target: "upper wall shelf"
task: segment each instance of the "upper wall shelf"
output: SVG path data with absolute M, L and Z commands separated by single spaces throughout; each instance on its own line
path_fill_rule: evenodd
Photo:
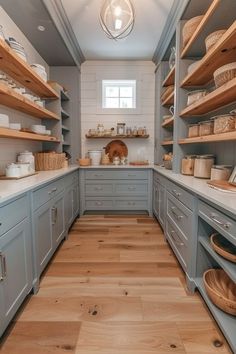
M 180 114 L 181 117 L 195 116 L 205 114 L 236 101 L 236 78 L 233 79 L 222 86 L 216 89 L 212 92 L 208 94 L 193 104 L 185 108 Z
M 236 55 L 236 20 L 227 31 L 221 38 L 214 47 L 209 50 L 199 63 L 199 64 L 194 71 L 185 77 L 181 84 L 181 87 L 192 86 L 205 85 L 213 79 L 213 74 L 215 70 L 222 66 L 231 62 L 235 61 Z
M 174 85 L 175 79 L 175 67 L 173 67 L 168 74 L 163 82 L 162 86 L 165 87 L 172 85 Z
M 211 4 L 201 21 L 190 39 L 184 48 L 181 54 L 181 58 L 182 58 L 187 54 L 189 50 L 192 46 L 194 42 L 195 42 L 199 35 L 203 30 L 207 23 L 218 6 L 221 0 L 213 0 L 212 4 Z
M 235 141 L 236 139 L 236 131 L 231 132 L 225 133 L 211 135 L 192 138 L 181 139 L 177 142 L 180 144 L 184 144 L 203 143 L 217 142 L 228 141 Z
M 107 136 L 92 136 L 86 135 L 86 138 L 89 139 L 108 139 L 106 138 L 113 139 L 118 139 L 116 138 L 123 139 L 141 139 L 141 138 L 145 139 L 149 138 L 149 135 L 135 136 L 119 135 L 111 136 L 113 135 Z
M 53 142 L 58 143 L 60 142 L 57 138 L 50 136 L 41 135 L 27 132 L 18 131 L 6 128 L 0 128 L 0 137 L 3 138 L 8 138 L 19 139 L 36 141 L 49 142 Z
M 30 66 L 30 65 L 23 61 L 9 46 L 6 42 L 0 39 L 0 69 L 27 88 L 42 98 L 49 99 L 55 99 L 59 97 L 59 96 L 55 90 L 43 80 L 41 78 Z
M 41 107 L 28 99 L 24 98 L 23 95 L 17 93 L 12 89 L 3 84 L 0 84 L 0 103 L 9 107 L 23 112 L 31 115 L 38 118 L 43 118 L 59 120 L 60 118 L 54 113 L 48 110 L 43 107 Z

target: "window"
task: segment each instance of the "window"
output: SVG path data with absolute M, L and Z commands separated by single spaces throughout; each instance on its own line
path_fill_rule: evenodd
M 136 80 L 102 80 L 102 105 L 103 109 L 136 109 Z

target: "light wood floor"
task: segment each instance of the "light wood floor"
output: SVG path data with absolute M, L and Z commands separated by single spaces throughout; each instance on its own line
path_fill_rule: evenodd
M 190 295 L 186 292 L 184 276 L 170 248 L 164 239 L 163 234 L 157 222 L 153 218 L 138 216 L 84 216 L 76 222 L 71 230 L 68 241 L 64 242 L 49 266 L 42 279 L 39 293 L 35 296 L 30 296 L 5 339 L 0 350 L 2 354 L 45 354 L 50 353 L 61 354 L 65 353 L 86 354 L 215 354 L 231 353 L 205 306 L 198 294 Z

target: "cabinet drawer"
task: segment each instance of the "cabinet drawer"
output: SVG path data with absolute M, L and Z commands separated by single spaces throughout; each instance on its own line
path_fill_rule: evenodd
M 102 183 L 96 184 L 90 183 L 92 184 L 86 184 L 85 187 L 85 193 L 87 196 L 89 195 L 93 196 L 110 195 L 112 196 L 113 192 L 113 184 L 111 183 Z
M 66 188 L 76 183 L 78 183 L 78 172 L 76 171 L 64 177 L 64 183 Z
M 105 199 L 87 199 L 85 202 L 85 209 L 88 210 L 106 210 L 113 209 L 113 200 Z
M 113 179 L 148 179 L 148 171 L 132 170 L 124 170 L 126 171 L 116 170 L 112 171 L 112 170 L 107 171 L 101 170 L 88 170 L 86 171 L 85 172 L 85 179 L 88 180 Z
M 199 201 L 199 215 L 218 231 L 227 237 L 230 241 L 236 245 L 236 220 L 234 220 L 227 216 L 223 213 L 205 203 L 201 201 Z
M 121 194 L 128 195 L 147 195 L 148 191 L 148 184 L 146 183 L 117 183 L 115 186 L 115 193 L 118 195 L 123 195 Z
M 190 209 L 193 210 L 194 202 L 194 197 L 193 195 L 177 185 L 168 180 L 167 184 L 167 188 L 170 193 L 176 198 L 180 201 Z
M 167 193 L 167 214 L 172 221 L 175 225 L 183 234 L 186 241 L 188 240 L 191 235 L 193 213 L 187 208 L 179 201 L 168 192 Z
M 28 216 L 29 211 L 26 194 L 18 199 L 9 203 L 5 205 L 0 208 L 0 235 L 4 234 L 6 232 L 19 223 Z
M 115 200 L 115 208 L 126 210 L 146 210 L 148 207 L 148 201 L 144 199 L 132 200 L 128 199 L 130 200 Z
M 166 231 L 167 237 L 169 242 L 179 261 L 184 269 L 185 271 L 187 268 L 187 259 L 188 251 L 187 247 L 182 238 L 182 237 L 177 229 L 168 217 L 167 218 L 166 227 Z
M 154 182 L 162 184 L 164 186 L 166 185 L 167 179 L 162 176 L 156 172 L 154 172 L 153 178 Z
M 33 192 L 33 209 L 35 210 L 37 209 L 45 203 L 47 202 L 54 197 L 54 196 L 63 191 L 64 187 L 64 184 L 63 179 L 59 179 L 43 187 L 38 189 Z

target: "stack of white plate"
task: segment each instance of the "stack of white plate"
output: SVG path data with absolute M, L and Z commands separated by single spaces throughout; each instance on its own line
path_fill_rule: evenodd
M 5 114 L 1 114 L 0 112 L 0 127 L 9 128 L 9 116 Z
M 23 46 L 13 38 L 11 37 L 9 37 L 9 42 L 10 46 L 17 55 L 26 62 L 27 62 L 27 59 L 25 51 Z
M 47 80 L 47 74 L 44 66 L 43 66 L 39 64 L 31 64 L 31 68 L 46 82 Z
M 32 125 L 31 128 L 31 130 L 35 133 L 40 134 L 44 134 L 45 136 L 46 132 L 46 126 L 42 125 Z

